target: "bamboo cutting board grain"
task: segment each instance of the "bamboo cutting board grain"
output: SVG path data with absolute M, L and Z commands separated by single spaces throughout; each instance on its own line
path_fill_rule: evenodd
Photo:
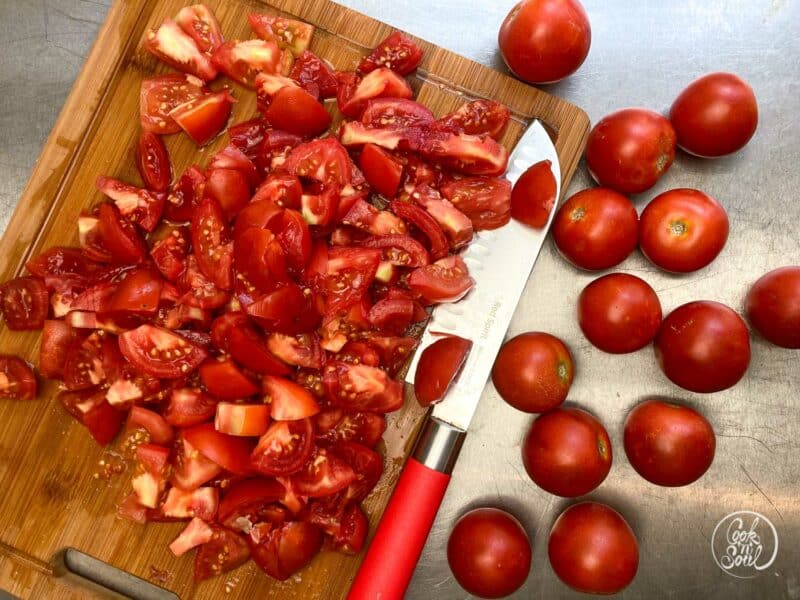
M 68 578 L 53 578 L 53 556 L 70 546 L 176 592 L 182 598 L 250 597 L 312 600 L 343 597 L 361 559 L 324 551 L 311 566 L 284 584 L 264 576 L 252 563 L 222 577 L 196 585 L 191 581 L 192 557 L 174 558 L 166 547 L 184 524 L 137 525 L 115 517 L 115 504 L 129 489 L 129 472 L 107 479 L 93 477 L 102 470 L 99 461 L 116 462 L 113 451 L 100 449 L 55 399 L 56 385 L 45 383 L 37 400 L 27 403 L 0 402 L 0 586 L 22 597 L 68 597 Z M 77 245 L 76 221 L 80 212 L 101 200 L 93 182 L 100 173 L 140 184 L 132 158 L 138 132 L 139 87 L 142 78 L 169 70 L 140 48 L 144 32 L 189 3 L 185 0 L 121 0 L 113 4 L 85 65 L 46 144 L 0 246 L 0 281 L 16 276 L 30 256 L 51 245 Z M 511 149 L 532 118 L 542 119 L 553 135 L 560 159 L 564 188 L 575 171 L 590 123 L 583 110 L 429 43 L 421 42 L 426 54 L 418 74 L 410 79 L 419 99 L 440 116 L 473 97 L 491 97 L 511 107 L 514 116 L 503 141 Z M 318 27 L 311 48 L 339 69 L 349 69 L 393 29 L 327 0 L 206 0 L 218 16 L 227 39 L 251 37 L 245 14 L 254 10 L 300 18 Z M 385 439 L 386 473 L 365 506 L 374 529 L 410 448 L 422 412 L 409 397 L 405 409 L 392 416 Z M 165 137 L 176 174 L 192 163 L 202 164 L 228 141 L 225 135 L 199 152 L 185 134 Z M 39 334 L 12 332 L 0 324 L 0 349 L 37 363 Z M 234 123 L 256 116 L 255 93 L 235 86 Z

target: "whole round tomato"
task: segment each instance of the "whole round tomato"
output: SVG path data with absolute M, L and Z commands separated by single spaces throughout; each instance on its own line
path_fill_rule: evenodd
M 558 210 L 552 228 L 554 240 L 560 252 L 566 259 L 577 267 L 589 270 L 603 270 L 614 266 L 625 260 L 636 249 L 639 233 L 638 216 L 635 208 L 628 198 L 610 189 L 600 187 L 581 191 L 570 197 Z
M 549 560 L 555 573 L 566 584 L 579 592 L 599 594 L 615 594 L 629 585 L 636 575 L 639 560 L 638 543 L 632 530 L 623 517 L 609 506 L 594 502 L 584 502 L 568 507 L 556 520 L 551 530 L 548 545 Z
M 719 255 L 726 243 L 729 231 L 729 223 L 726 211 L 715 199 L 698 190 L 682 188 L 670 190 L 657 196 L 645 207 L 640 220 L 640 247 L 647 258 L 657 266 L 668 271 L 682 273 L 691 272 L 707 266 Z
M 536 418 L 524 439 L 522 447 L 523 464 L 530 478 L 545 491 L 563 497 L 575 497 L 589 493 L 602 483 L 611 468 L 612 454 L 610 439 L 603 425 L 589 413 L 580 409 L 559 407 Z
M 774 270 L 761 277 L 751 288 L 746 298 L 746 309 L 748 318 L 753 327 L 769 342 L 782 347 L 796 349 L 800 348 L 800 266 L 790 266 Z
M 737 151 L 746 145 L 755 133 L 758 123 L 758 108 L 755 95 L 751 87 L 742 79 L 731 73 L 718 72 L 705 75 L 690 83 L 675 100 L 670 111 L 670 119 L 677 135 L 678 145 L 684 150 L 695 155 L 708 158 L 723 156 Z
M 509 595 L 522 586 L 528 576 L 531 563 L 531 546 L 526 532 L 517 519 L 505 511 L 494 508 L 479 508 L 470 511 L 459 518 L 450 534 L 447 546 L 448 563 L 456 580 L 469 593 L 482 598 L 499 598 Z
M 624 448 L 629 461 L 633 467 L 643 478 L 657 485 L 673 487 L 687 485 L 699 479 L 709 468 L 714 458 L 716 442 L 713 428 L 703 415 L 689 407 L 659 400 L 647 400 L 634 408 L 627 417 L 624 428 Z
M 504 21 L 499 32 L 499 46 L 504 60 L 511 71 L 520 78 L 530 83 L 554 83 L 570 75 L 578 69 L 587 57 L 591 42 L 591 30 L 588 18 L 581 4 L 576 0 L 523 0 L 512 9 Z
M 628 353 L 642 348 L 654 339 L 662 320 L 662 310 L 657 294 L 648 283 L 637 277 L 622 273 L 614 273 L 599 278 L 587 285 L 581 293 L 578 302 L 578 318 L 581 329 L 589 341 L 600 350 L 611 353 Z
M 672 382 L 688 390 L 701 393 L 717 392 L 733 386 L 744 376 L 750 361 L 750 345 L 748 328 L 737 313 L 725 305 L 710 301 L 697 301 L 680 306 L 665 318 L 655 340 L 655 353 L 661 369 Z
M 529 332 L 517 336 L 505 343 L 498 353 L 492 372 L 492 380 L 498 392 L 507 403 L 519 410 L 530 413 L 538 413 L 545 412 L 561 404 L 566 398 L 574 376 L 574 366 L 571 354 L 563 342 L 550 334 L 538 332 Z
M 628 108 L 613 113 L 600 120 L 591 131 L 588 138 L 586 150 L 587 165 L 592 176 L 599 184 L 627 194 L 640 193 L 652 187 L 669 168 L 674 160 L 676 149 L 676 134 L 669 120 L 655 112 L 640 108 Z

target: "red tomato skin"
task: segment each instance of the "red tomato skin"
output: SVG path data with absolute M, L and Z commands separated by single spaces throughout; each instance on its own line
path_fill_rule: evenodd
M 578 591 L 597 594 L 614 594 L 628 586 L 637 574 L 639 560 L 638 543 L 629 525 L 621 515 L 606 505 L 594 502 L 584 502 L 569 507 L 557 518 L 551 530 L 548 545 L 548 554 L 551 566 L 556 574 L 565 584 Z
M 265 119 L 276 128 L 301 136 L 310 136 L 317 135 L 327 130 L 331 122 L 331 117 L 321 104 L 310 94 L 305 89 L 286 86 L 278 91 L 264 114 Z
M 524 0 L 516 5 L 507 16 L 500 29 L 498 39 L 501 53 L 506 64 L 517 77 L 533 84 L 553 83 L 568 77 L 580 67 L 588 55 L 591 43 L 591 27 L 586 13 L 578 0 Z
M 614 273 L 602 277 L 588 284 L 581 293 L 578 302 L 578 318 L 581 329 L 589 341 L 602 351 L 616 354 L 633 352 L 647 345 L 655 338 L 662 320 L 662 310 L 657 294 L 648 283 L 637 277 L 622 273 Z
M 711 465 L 715 454 L 716 440 L 712 426 L 704 416 L 690 407 L 654 399 L 638 404 L 627 416 L 624 427 L 624 448 L 629 461 L 635 470 L 646 480 L 657 485 L 672 487 L 688 485 L 701 477 Z
M 166 192 L 171 182 L 172 172 L 167 150 L 160 136 L 148 131 L 144 131 L 140 134 L 136 156 L 136 164 L 143 181 L 148 189 L 158 192 Z
M 514 516 L 498 508 L 478 508 L 468 512 L 459 518 L 449 536 L 447 547 L 448 564 L 457 582 L 468 592 L 482 598 L 500 598 L 509 595 L 521 587 L 528 577 L 532 556 L 530 541 L 524 528 Z
M 402 165 L 384 150 L 372 144 L 366 144 L 359 159 L 359 165 L 371 187 L 379 193 L 389 199 L 394 198 L 397 193 L 403 171 Z
M 717 72 L 707 74 L 695 80 L 687 86 L 675 100 L 670 110 L 670 119 L 677 135 L 678 145 L 686 152 L 703 158 L 715 158 L 733 153 L 744 147 L 755 133 L 758 125 L 758 108 L 756 98 L 752 89 L 744 80 L 732 73 Z
M 25 401 L 34 399 L 37 392 L 37 382 L 33 371 L 28 363 L 15 356 L 0 354 L 0 390 L 0 399 L 19 400 Z
M 729 221 L 725 209 L 713 198 L 698 190 L 684 188 L 671 190 L 657 196 L 645 207 L 640 220 L 640 247 L 647 258 L 657 266 L 670 272 L 685 273 L 698 270 L 713 262 L 725 246 L 729 232 Z
M 578 268 L 594 271 L 610 268 L 624 261 L 636 248 L 639 238 L 639 229 L 638 216 L 635 208 L 628 198 L 610 189 L 599 187 L 581 191 L 570 197 L 559 209 L 552 225 L 553 237 L 558 249 L 564 258 Z
M 0 315 L 2 315 L 6 325 L 11 330 L 29 330 L 42 328 L 48 313 L 49 303 L 48 293 L 45 283 L 39 278 L 27 276 L 13 279 L 0 285 Z
M 625 194 L 640 193 L 652 187 L 669 168 L 674 160 L 676 148 L 676 134 L 670 122 L 660 114 L 641 108 L 628 108 L 611 113 L 599 121 L 589 133 L 586 150 L 586 161 L 591 175 L 599 184 Z
M 755 330 L 768 341 L 778 346 L 793 349 L 800 349 L 800 266 L 775 269 L 761 277 L 751 288 L 746 299 L 746 310 L 748 319 Z
M 543 160 L 533 165 L 526 170 L 515 184 L 511 196 L 511 217 L 531 227 L 538 228 L 544 227 L 549 220 L 556 202 L 557 184 L 553 176 L 550 160 Z
M 497 391 L 506 402 L 518 410 L 531 413 L 545 412 L 559 406 L 566 398 L 574 377 L 574 366 L 572 357 L 566 345 L 556 337 L 543 332 L 529 332 L 516 336 L 504 344 L 497 356 L 492 372 L 492 380 Z
M 701 393 L 717 392 L 732 387 L 746 374 L 750 359 L 749 331 L 740 316 L 730 308 L 720 303 L 708 301 L 696 301 L 678 307 L 665 318 L 655 340 L 655 354 L 661 369 L 673 383 L 690 391 Z
M 433 343 L 424 350 L 419 360 L 414 379 L 414 389 L 416 397 L 421 406 L 428 406 L 443 399 L 452 382 L 458 375 L 464 364 L 472 346 L 472 342 L 456 336 L 448 336 Z
M 587 494 L 600 485 L 609 473 L 613 458 L 611 443 L 605 428 L 595 417 L 580 409 L 559 407 L 536 418 L 524 439 L 522 447 L 523 464 L 532 481 L 547 492 L 564 497 L 575 497 Z

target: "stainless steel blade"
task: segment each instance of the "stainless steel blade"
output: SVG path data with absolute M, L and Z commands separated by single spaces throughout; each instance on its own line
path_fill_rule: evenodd
M 537 230 L 513 220 L 498 230 L 479 232 L 462 255 L 476 284 L 468 295 L 457 303 L 443 304 L 436 307 L 408 371 L 407 381 L 412 384 L 421 352 L 442 334 L 453 334 L 473 341 L 473 346 L 459 378 L 451 387 L 446 397 L 433 408 L 433 416 L 463 431 L 467 430 L 489 376 L 496 355 L 502 343 L 520 297 L 549 230 L 555 210 L 555 205 L 546 226 Z M 557 186 L 557 199 L 560 195 L 561 177 L 557 153 L 550 138 L 541 123 L 536 121 L 527 130 L 517 144 L 510 158 L 506 177 L 513 185 L 529 166 L 543 160 L 549 160 Z

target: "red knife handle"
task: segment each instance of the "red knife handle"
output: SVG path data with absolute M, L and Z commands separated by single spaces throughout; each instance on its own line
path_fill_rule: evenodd
M 463 442 L 464 433 L 445 424 L 431 419 L 427 422 L 419 439 L 413 456 L 409 458 L 388 504 L 362 564 L 348 595 L 348 600 L 402 600 L 443 498 L 450 479 L 450 472 Z

